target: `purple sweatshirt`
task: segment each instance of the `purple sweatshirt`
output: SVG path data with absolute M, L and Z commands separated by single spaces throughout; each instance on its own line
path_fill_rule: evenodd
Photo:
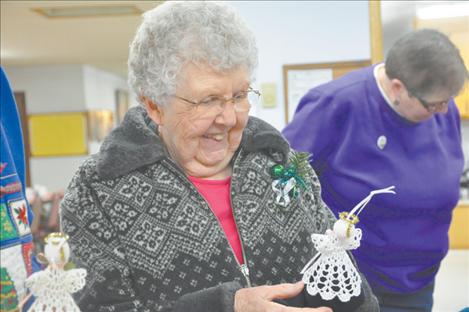
M 282 132 L 295 150 L 312 152 L 312 165 L 318 174 L 321 182 L 323 199 L 337 216 L 340 211 L 348 211 L 373 190 L 395 185 L 397 195 L 385 194 L 375 196 L 360 215 L 358 226 L 363 232 L 362 244 L 354 253 L 360 268 L 376 291 L 405 293 L 420 289 L 432 282 L 448 249 L 448 232 L 453 208 L 457 205 L 459 194 L 459 184 L 464 162 L 461 144 L 460 117 L 454 101 L 449 102 L 448 114 L 437 114 L 428 120 L 418 123 L 412 123 L 403 119 L 386 102 L 379 90 L 373 74 L 373 67 L 368 67 L 351 73 L 333 81 L 310 90 L 301 100 L 291 123 Z

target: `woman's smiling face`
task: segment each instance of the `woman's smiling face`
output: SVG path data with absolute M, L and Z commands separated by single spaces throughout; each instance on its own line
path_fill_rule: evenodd
M 236 112 L 232 102 L 228 101 L 222 109 L 214 110 L 204 106 L 191 104 L 183 99 L 198 103 L 206 101 L 215 97 L 229 99 L 240 93 L 248 91 L 249 85 L 249 76 L 243 66 L 227 72 L 217 72 L 207 65 L 197 65 L 190 63 L 183 68 L 180 82 L 177 88 L 176 93 L 168 105 L 162 106 L 154 106 L 146 99 L 146 106 L 148 114 L 159 126 L 159 132 L 172 158 L 191 176 L 214 179 L 227 177 L 231 175 L 230 162 L 241 141 L 243 131 L 247 123 L 249 111 L 241 112 Z

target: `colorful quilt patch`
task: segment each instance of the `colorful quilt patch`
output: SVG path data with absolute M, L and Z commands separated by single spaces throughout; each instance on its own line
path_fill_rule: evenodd
M 8 204 L 10 209 L 10 213 L 15 223 L 18 232 L 21 237 L 25 235 L 30 234 L 30 228 L 28 220 L 28 210 L 26 201 L 23 198 L 18 200 L 10 201 Z
M 17 311 L 18 307 L 18 298 L 14 283 L 6 268 L 2 267 L 0 269 L 0 311 L 4 312 L 8 312 Z
M 34 243 L 30 242 L 22 245 L 23 258 L 24 260 L 25 266 L 27 273 L 28 276 L 32 274 L 32 261 L 33 244 Z
M 0 253 L 0 258 L 1 266 L 2 270 L 5 269 L 8 275 L 8 279 L 12 281 L 17 294 L 18 301 L 20 301 L 24 298 L 26 294 L 25 281 L 27 277 L 27 273 L 23 257 L 22 246 L 19 244 L 14 246 L 2 249 Z M 3 282 L 3 275 L 2 280 Z
M 3 241 L 16 238 L 18 237 L 18 233 L 8 214 L 7 207 L 5 203 L 0 203 L 0 213 L 1 235 L 0 240 Z

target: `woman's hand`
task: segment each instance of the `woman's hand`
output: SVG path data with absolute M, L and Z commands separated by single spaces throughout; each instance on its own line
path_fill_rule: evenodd
M 282 284 L 271 286 L 261 286 L 249 288 L 244 288 L 239 290 L 235 293 L 234 308 L 234 312 L 313 312 L 333 312 L 330 308 L 325 307 L 315 308 L 301 308 L 289 307 L 273 302 L 273 300 L 280 299 L 288 299 L 297 296 L 302 290 L 304 286 L 303 282 L 299 282 L 294 284 Z

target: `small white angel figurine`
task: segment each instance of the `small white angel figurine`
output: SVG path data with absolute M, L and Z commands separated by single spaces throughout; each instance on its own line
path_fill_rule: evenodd
M 51 233 L 45 239 L 46 244 L 44 250 L 45 257 L 49 264 L 45 270 L 34 273 L 26 280 L 26 285 L 31 291 L 36 298 L 28 312 L 78 312 L 80 311 L 73 299 L 71 295 L 84 287 L 87 273 L 85 269 L 76 269 L 64 270 L 64 266 L 67 264 L 70 254 L 70 249 L 67 242 L 68 236 L 63 233 Z
M 359 228 L 355 228 L 355 224 L 359 222 L 358 215 L 368 203 L 374 195 L 382 193 L 388 193 L 397 194 L 393 191 L 394 185 L 387 188 L 373 191 L 364 199 L 353 208 L 350 212 L 341 212 L 338 219 L 335 223 L 332 230 L 328 229 L 324 234 L 311 234 L 312 241 L 318 253 L 307 263 L 301 272 L 308 293 L 313 296 L 319 294 L 323 300 L 331 300 L 336 297 L 343 302 L 348 302 L 354 296 L 359 296 L 361 291 L 361 279 L 359 274 L 348 255 L 346 251 L 358 248 L 363 234 Z

